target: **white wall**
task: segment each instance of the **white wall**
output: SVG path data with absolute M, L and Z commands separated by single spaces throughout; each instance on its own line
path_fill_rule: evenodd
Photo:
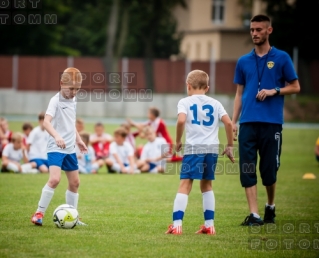
M 182 94 L 153 94 L 152 99 L 147 102 L 135 101 L 124 99 L 121 95 L 121 100 L 116 100 L 111 103 L 109 96 L 103 95 L 104 100 L 99 100 L 102 102 L 97 102 L 93 100 L 87 99 L 87 102 L 79 102 L 77 106 L 77 115 L 81 117 L 121 118 L 145 118 L 146 116 L 148 107 L 155 106 L 161 111 L 161 117 L 168 119 L 176 119 L 177 104 L 179 100 L 186 96 Z M 50 98 L 56 94 L 56 92 L 19 91 L 9 90 L 0 90 L 0 116 L 13 115 L 33 115 L 37 116 L 38 112 L 45 111 L 49 102 Z M 231 116 L 233 105 L 233 98 L 226 95 L 218 95 L 216 97 L 224 106 L 229 115 Z

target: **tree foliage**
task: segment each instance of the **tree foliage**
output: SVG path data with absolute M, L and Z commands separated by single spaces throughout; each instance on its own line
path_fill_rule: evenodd
M 274 28 L 273 34 L 270 38 L 271 43 L 277 47 L 286 51 L 292 55 L 293 47 L 298 47 L 299 51 L 299 58 L 310 61 L 315 59 L 319 59 L 318 36 L 318 19 L 317 17 L 319 9 L 319 1 L 317 0 L 308 1 L 302 0 L 296 0 L 292 5 L 286 0 L 262 0 L 267 2 L 267 7 L 266 12 L 272 19 L 272 24 Z
M 58 23 L 54 25 L 47 25 L 42 22 L 38 25 L 12 25 L 0 26 L 0 32 L 2 36 L 0 54 L 11 55 L 15 54 L 22 55 L 62 55 L 85 56 L 103 56 L 106 54 L 108 38 L 110 33 L 108 34 L 110 18 L 112 10 L 113 0 L 46 0 L 42 1 L 42 9 L 37 11 L 42 14 L 46 13 L 57 14 L 58 19 Z M 166 58 L 173 54 L 177 54 L 179 49 L 180 37 L 176 35 L 176 22 L 171 12 L 173 7 L 178 4 L 185 6 L 185 0 L 147 0 L 143 1 L 133 0 L 117 0 L 119 4 L 118 17 L 116 27 L 115 41 L 111 48 L 115 55 L 119 57 L 123 56 L 132 57 L 145 57 L 145 56 Z M 31 9 L 21 10 L 27 12 Z

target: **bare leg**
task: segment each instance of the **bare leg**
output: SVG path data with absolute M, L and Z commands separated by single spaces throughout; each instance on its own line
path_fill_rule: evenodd
M 250 213 L 254 213 L 258 214 L 257 196 L 257 185 L 253 185 L 255 186 L 247 187 L 245 189 L 246 197 L 248 202 Z
M 269 205 L 273 205 L 274 204 L 275 194 L 276 183 L 274 183 L 274 184 L 270 186 L 266 186 L 266 188 L 268 199 L 268 203 Z

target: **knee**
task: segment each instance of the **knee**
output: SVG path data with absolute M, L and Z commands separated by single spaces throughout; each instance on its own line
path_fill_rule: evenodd
M 79 187 L 80 183 L 80 179 L 75 179 L 69 182 L 69 189 L 74 192 L 76 192 L 76 191 Z
M 44 165 L 42 166 L 40 166 L 39 169 L 41 173 L 48 173 L 49 171 L 48 167 Z
M 56 188 L 58 185 L 60 181 L 60 177 L 53 177 L 49 179 L 48 185 L 52 188 Z

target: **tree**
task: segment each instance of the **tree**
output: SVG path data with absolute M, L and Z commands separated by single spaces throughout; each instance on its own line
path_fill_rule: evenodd
M 286 51 L 291 55 L 294 47 L 298 47 L 300 58 L 310 61 L 319 58 L 319 52 L 317 40 L 317 17 L 319 9 L 319 1 L 312 1 L 296 0 L 291 4 L 286 0 L 262 0 L 267 2 L 266 12 L 271 17 L 274 30 L 270 39 L 273 45 Z

